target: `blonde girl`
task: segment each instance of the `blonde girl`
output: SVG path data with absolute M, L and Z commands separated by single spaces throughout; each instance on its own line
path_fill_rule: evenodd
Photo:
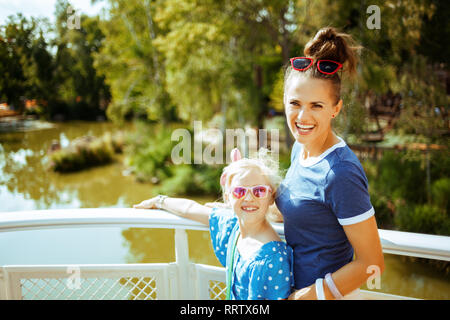
M 276 172 L 259 159 L 241 159 L 240 153 L 235 149 L 232 154 L 233 162 L 224 168 L 220 181 L 223 191 L 223 198 L 229 208 L 213 208 L 202 205 L 192 200 L 159 196 L 142 202 L 133 207 L 143 209 L 162 209 L 182 217 L 194 220 L 209 226 L 213 249 L 219 261 L 227 270 L 227 299 L 247 300 L 280 299 L 285 299 L 289 296 L 293 282 L 291 269 L 292 265 L 292 250 L 279 237 L 266 218 L 269 206 L 273 204 L 280 179 Z

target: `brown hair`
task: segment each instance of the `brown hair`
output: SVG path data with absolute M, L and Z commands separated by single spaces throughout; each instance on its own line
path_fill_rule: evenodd
M 356 73 L 356 67 L 358 59 L 358 50 L 362 48 L 354 44 L 354 42 L 351 36 L 347 34 L 338 32 L 334 27 L 326 27 L 319 30 L 315 36 L 307 43 L 304 49 L 304 55 L 314 59 L 314 66 L 304 71 L 295 71 L 289 63 L 285 73 L 284 89 L 286 90 L 286 85 L 291 76 L 295 72 L 300 72 L 306 76 L 314 78 L 322 79 L 331 81 L 334 89 L 335 103 L 339 102 L 340 98 L 341 83 L 341 79 L 338 72 L 332 75 L 327 75 L 322 73 L 317 70 L 316 63 L 318 60 L 323 59 L 333 60 L 343 64 L 343 72 L 345 72 L 352 78 Z

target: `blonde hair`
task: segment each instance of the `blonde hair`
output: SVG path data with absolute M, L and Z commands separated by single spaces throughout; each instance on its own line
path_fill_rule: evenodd
M 258 152 L 257 157 L 249 158 L 243 158 L 239 160 L 232 162 L 227 166 L 223 170 L 223 174 L 227 174 L 226 175 L 223 186 L 222 184 L 222 191 L 224 195 L 231 184 L 234 177 L 239 177 L 250 170 L 254 169 L 259 170 L 262 175 L 266 178 L 270 187 L 272 188 L 274 198 L 282 179 L 279 173 L 278 163 L 272 159 L 269 155 L 269 151 L 265 148 L 261 148 Z

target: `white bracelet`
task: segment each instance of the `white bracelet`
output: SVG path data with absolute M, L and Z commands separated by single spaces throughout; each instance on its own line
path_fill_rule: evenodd
M 158 201 L 155 203 L 157 204 L 155 204 L 158 209 L 162 209 L 162 208 L 164 201 L 167 197 L 168 196 L 162 195 L 158 195 L 157 198 L 158 196 Z
M 326 274 L 325 279 L 327 285 L 333 295 L 336 299 L 342 299 L 343 297 L 342 295 L 336 286 L 332 278 L 331 273 L 327 273 L 329 274 Z
M 325 297 L 323 285 L 323 279 L 321 278 L 317 278 L 319 279 L 316 279 L 315 285 L 317 300 L 326 300 Z

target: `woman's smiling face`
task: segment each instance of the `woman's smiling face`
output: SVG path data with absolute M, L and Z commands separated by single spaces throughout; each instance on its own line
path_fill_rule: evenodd
M 325 80 L 307 77 L 300 75 L 292 75 L 286 86 L 284 99 L 286 116 L 289 128 L 295 139 L 302 144 L 307 144 L 324 139 L 331 131 L 331 121 L 340 111 L 342 104 L 342 99 L 337 104 L 333 101 L 332 86 L 329 81 Z

